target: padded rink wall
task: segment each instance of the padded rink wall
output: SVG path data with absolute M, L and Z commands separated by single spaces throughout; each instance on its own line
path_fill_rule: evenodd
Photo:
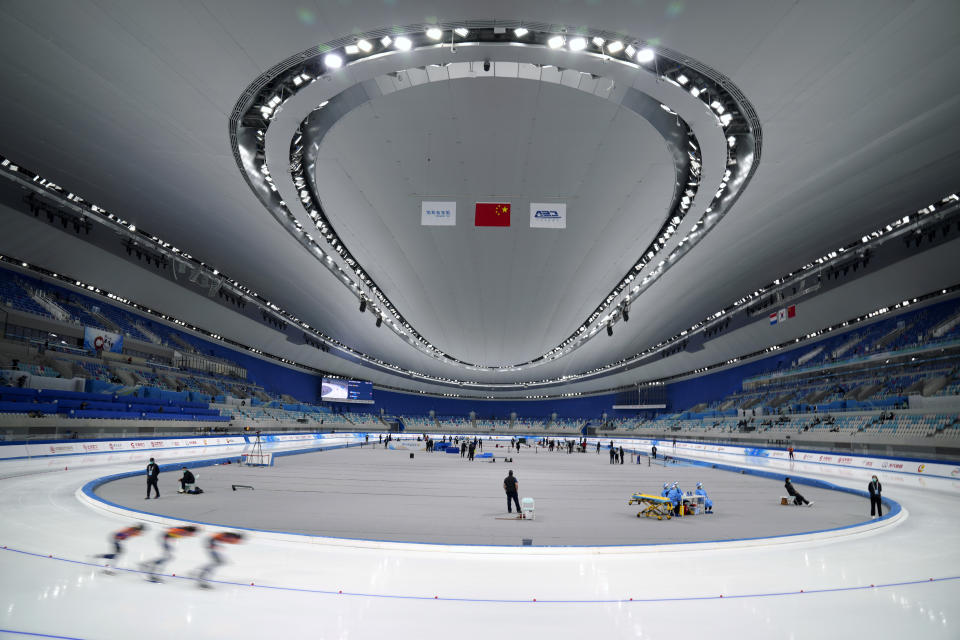
M 256 435 L 197 437 L 155 437 L 147 439 L 85 440 L 55 440 L 5 444 L 0 445 L 0 461 L 39 458 L 56 458 L 82 455 L 101 454 L 105 455 L 103 462 L 126 460 L 129 454 L 156 453 L 159 459 L 165 453 L 176 456 L 185 455 L 203 455 L 208 452 L 229 453 L 237 456 L 250 451 L 256 439 Z M 280 450 L 310 450 L 360 444 L 367 434 L 363 433 L 302 433 L 298 434 L 268 434 L 260 436 L 263 449 L 273 452 Z M 135 455 L 136 460 L 143 456 Z

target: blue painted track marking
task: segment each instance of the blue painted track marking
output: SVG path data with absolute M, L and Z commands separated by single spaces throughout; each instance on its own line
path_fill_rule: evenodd
M 726 594 L 653 598 L 562 599 L 527 599 L 451 597 L 428 595 L 383 594 L 269 585 L 258 585 L 254 583 L 214 580 L 208 582 L 229 586 L 321 595 L 406 600 L 428 600 L 473 603 L 522 604 L 601 604 L 681 602 L 797 596 L 816 594 L 847 592 L 938 583 L 960 580 L 960 576 L 944 576 L 933 578 L 907 580 L 895 582 L 791 591 L 782 591 L 740 594 Z M 4 548 L 0 550 L 42 559 L 50 559 L 67 563 L 100 568 L 104 566 L 98 563 L 46 555 L 17 549 Z M 113 570 L 142 575 L 155 575 L 173 579 L 193 581 L 193 578 L 169 574 L 146 572 L 135 569 L 113 568 Z M 28 634 L 40 637 L 59 638 L 63 637 L 38 634 Z

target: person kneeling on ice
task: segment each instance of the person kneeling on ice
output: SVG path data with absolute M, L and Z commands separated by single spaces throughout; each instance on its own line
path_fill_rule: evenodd
M 191 489 L 192 489 L 195 483 L 195 477 L 191 471 L 185 466 L 182 469 L 182 475 L 179 481 L 181 485 L 181 489 L 177 493 L 187 493 Z
M 703 488 L 703 482 L 698 482 L 696 486 L 695 495 L 702 496 L 704 499 L 705 513 L 712 514 L 713 501 L 709 499 L 706 492 Z
M 674 482 L 666 496 L 672 502 L 674 509 L 674 515 L 680 515 L 680 510 L 682 505 L 683 493 L 679 487 L 678 482 Z

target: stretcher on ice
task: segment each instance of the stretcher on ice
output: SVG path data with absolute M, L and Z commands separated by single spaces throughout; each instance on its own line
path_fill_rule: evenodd
M 659 521 L 664 518 L 671 519 L 673 512 L 673 505 L 670 499 L 663 497 L 654 495 L 638 493 L 634 493 L 628 502 L 628 505 L 638 504 L 644 507 L 637 513 L 637 517 L 656 517 Z

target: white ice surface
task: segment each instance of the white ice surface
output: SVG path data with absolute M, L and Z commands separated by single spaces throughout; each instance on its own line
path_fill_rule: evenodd
M 148 454 L 127 454 L 124 462 L 104 463 L 104 457 L 12 461 L 0 465 L 0 637 L 32 637 L 10 631 L 74 638 L 422 638 L 746 638 L 960 638 L 957 605 L 960 600 L 960 482 L 902 474 L 883 474 L 884 494 L 905 506 L 905 516 L 870 530 L 829 538 L 789 537 L 773 544 L 731 543 L 704 550 L 692 545 L 661 552 L 648 547 L 592 549 L 456 548 L 394 544 L 381 548 L 326 544 L 322 539 L 280 540 L 254 534 L 245 544 L 225 549 L 229 562 L 217 572 L 215 590 L 204 591 L 182 576 L 206 561 L 198 539 L 181 540 L 167 571 L 178 575 L 162 584 L 148 583 L 134 570 L 107 577 L 89 556 L 107 551 L 107 535 L 133 520 L 93 508 L 77 499 L 76 489 L 95 477 L 140 468 Z M 870 473 L 809 464 L 746 459 L 741 465 L 782 469 L 785 475 L 814 477 L 863 490 Z M 130 541 L 120 567 L 135 568 L 137 562 L 157 555 L 158 524 L 147 535 Z

